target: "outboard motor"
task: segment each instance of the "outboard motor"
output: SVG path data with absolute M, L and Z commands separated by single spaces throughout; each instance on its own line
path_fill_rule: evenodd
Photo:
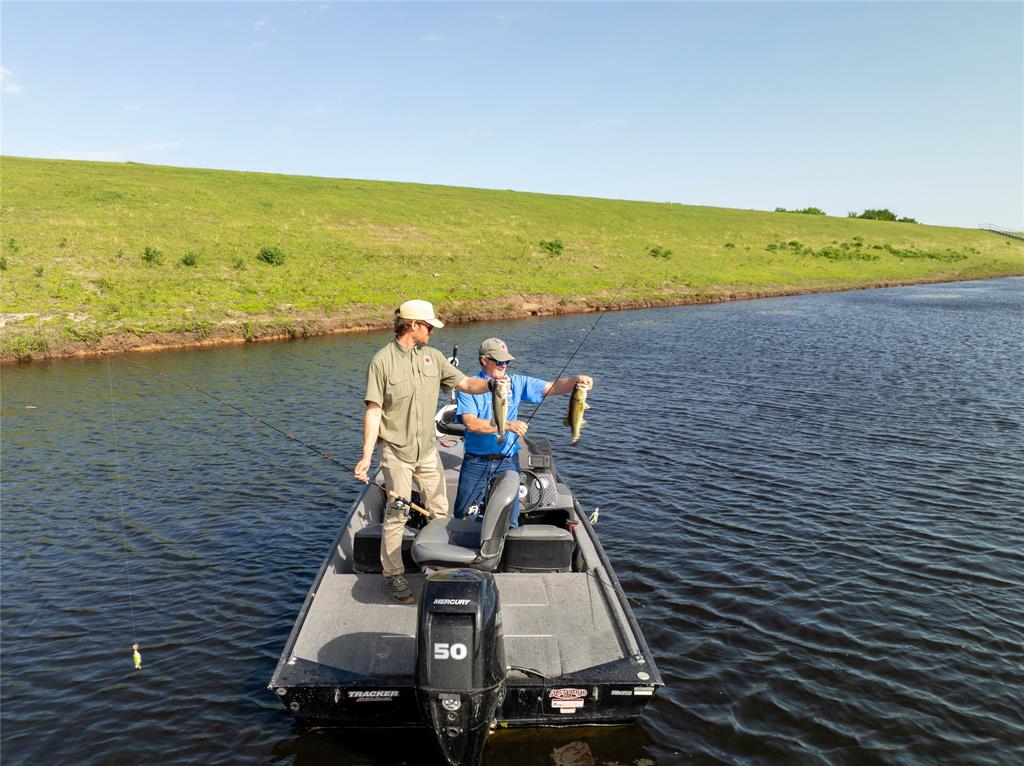
M 506 668 L 498 592 L 492 574 L 468 569 L 450 569 L 431 574 L 426 579 L 419 609 L 416 679 L 418 699 L 425 720 L 434 730 L 444 756 L 451 766 L 476 766 L 481 758 L 483 747 L 497 708 L 504 699 Z

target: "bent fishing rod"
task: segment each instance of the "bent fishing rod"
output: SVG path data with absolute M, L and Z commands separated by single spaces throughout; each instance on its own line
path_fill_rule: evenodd
M 600 310 L 598 318 L 586 333 L 583 338 L 552 382 L 557 382 L 562 376 L 575 357 L 579 352 L 601 320 L 606 312 Z M 481 480 L 488 484 L 493 480 L 497 467 L 501 461 L 495 461 L 489 469 L 474 486 L 471 496 L 475 496 Z M 508 443 L 502 451 L 502 460 L 510 457 L 512 448 L 521 436 L 515 434 L 515 439 L 508 439 Z M 525 422 L 528 430 L 530 422 L 550 396 L 544 396 L 541 401 L 534 409 Z M 506 377 L 510 377 L 508 373 L 506 367 Z
M 167 378 L 243 415 L 311 451 L 326 460 L 345 470 L 350 474 L 354 474 L 354 468 L 338 460 L 326 452 L 281 429 L 259 416 L 251 414 L 242 408 L 226 400 L 220 398 L 204 390 L 190 382 L 164 372 L 153 371 L 158 376 Z M 372 480 L 367 483 L 378 488 L 399 507 L 406 506 L 424 516 L 429 517 L 429 512 L 409 499 L 402 497 L 382 484 Z M 143 370 L 148 369 L 141 364 L 127 359 L 127 361 Z

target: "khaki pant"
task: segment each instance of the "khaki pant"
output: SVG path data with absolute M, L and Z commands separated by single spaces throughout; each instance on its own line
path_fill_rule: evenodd
M 447 516 L 449 512 L 443 469 L 439 453 L 435 450 L 417 462 L 407 462 L 398 457 L 388 443 L 382 443 L 380 466 L 384 475 L 385 486 L 407 500 L 411 497 L 412 481 L 415 476 L 419 489 L 423 507 L 430 512 L 431 519 Z M 389 577 L 403 574 L 405 570 L 402 558 L 403 529 L 411 509 L 397 509 L 393 502 L 389 501 L 385 510 L 381 548 L 381 561 L 384 576 Z

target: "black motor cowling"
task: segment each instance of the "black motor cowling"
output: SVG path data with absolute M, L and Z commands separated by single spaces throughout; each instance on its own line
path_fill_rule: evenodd
M 504 697 L 506 669 L 498 592 L 492 574 L 467 569 L 451 569 L 427 576 L 419 607 L 416 677 L 418 698 L 424 718 L 433 728 L 443 753 L 451 766 L 474 766 L 478 763 L 496 709 Z

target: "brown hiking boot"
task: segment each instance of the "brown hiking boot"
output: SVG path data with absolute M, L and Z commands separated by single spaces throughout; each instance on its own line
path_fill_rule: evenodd
M 385 577 L 385 590 L 392 598 L 400 603 L 405 605 L 414 604 L 415 600 L 408 582 L 404 576 L 400 575 L 392 577 Z

